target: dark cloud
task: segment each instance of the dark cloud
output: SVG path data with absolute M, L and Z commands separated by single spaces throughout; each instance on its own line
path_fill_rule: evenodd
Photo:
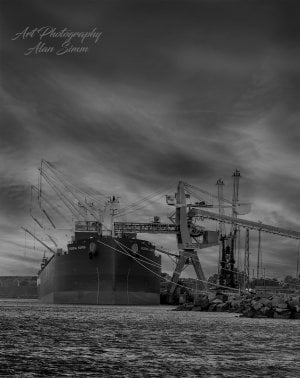
M 299 7 L 296 1 L 199 1 L 175 2 L 153 1 L 74 1 L 46 2 L 42 4 L 38 1 L 2 0 L 1 5 L 1 121 L 0 156 L 3 163 L 1 167 L 0 216 L 1 232 L 22 243 L 18 227 L 25 221 L 30 203 L 30 183 L 36 183 L 38 162 L 42 157 L 52 162 L 76 185 L 98 192 L 120 191 L 123 200 L 133 201 L 160 187 L 166 187 L 182 178 L 216 193 L 215 181 L 220 177 L 225 178 L 227 198 L 231 198 L 231 176 L 234 169 L 241 169 L 241 198 L 254 203 L 252 217 L 284 227 L 297 228 L 300 211 L 298 204 L 299 182 L 298 166 L 299 154 L 298 110 L 299 84 L 299 24 L 296 16 Z M 23 56 L 24 50 L 36 43 L 36 39 L 12 40 L 13 36 L 28 26 L 32 28 L 47 25 L 60 29 L 67 27 L 75 31 L 102 30 L 103 36 L 98 44 L 89 43 L 89 54 L 42 54 Z M 283 256 L 278 246 L 273 255 L 270 249 L 266 253 L 266 262 L 288 264 L 287 271 L 293 269 L 293 247 Z M 140 220 L 168 210 L 160 204 L 150 202 L 139 212 Z M 212 274 L 217 252 L 204 253 L 204 265 Z M 60 41 L 48 39 L 47 43 L 57 45 Z M 282 241 L 275 245 L 286 246 Z
M 19 215 L 23 215 L 28 208 L 28 202 L 26 201 L 30 192 L 30 187 L 23 185 L 16 185 L 13 181 L 10 183 L 8 183 L 4 186 L 0 184 L 0 189 L 2 194 L 0 198 L 1 200 L 0 204 L 1 208 L 5 211 L 3 215 L 9 218 L 13 212 L 13 216 Z

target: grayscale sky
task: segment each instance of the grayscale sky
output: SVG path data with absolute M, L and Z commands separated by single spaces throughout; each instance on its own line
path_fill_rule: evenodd
M 0 0 L 1 56 L 0 221 L 0 275 L 36 274 L 44 249 L 33 243 L 19 227 L 33 223 L 29 216 L 30 198 L 30 185 L 37 182 L 37 169 L 42 158 L 51 162 L 73 183 L 96 193 L 118 194 L 124 203 L 133 202 L 164 188 L 169 192 L 174 192 L 179 178 L 216 194 L 216 180 L 221 177 L 225 183 L 225 195 L 231 199 L 232 174 L 235 169 L 241 170 L 240 199 L 252 203 L 252 211 L 246 218 L 300 231 L 299 110 L 299 81 L 300 61 L 299 6 L 297 1 L 214 0 L 194 1 L 30 1 Z M 298 245 L 296 240 L 262 235 L 263 263 L 268 277 L 295 275 Z M 77 32 L 97 31 L 102 33 L 98 41 L 89 37 L 82 43 L 74 37 L 69 46 L 89 47 L 86 53 L 63 52 L 58 56 L 65 38 L 38 35 L 34 28 L 53 27 L 58 32 L 65 28 Z M 170 210 L 159 197 L 147 202 L 142 212 L 128 214 L 128 220 L 149 221 L 156 213 L 165 221 Z M 199 253 L 206 275 L 216 272 L 217 247 Z M 151 240 L 171 248 L 177 247 L 173 236 L 161 237 L 148 236 Z M 256 264 L 257 234 L 251 232 L 251 266 Z M 43 52 L 32 49 L 40 42 L 53 47 L 53 51 Z M 171 271 L 172 264 L 163 257 L 163 270 Z M 20 34 L 27 28 L 31 35 Z

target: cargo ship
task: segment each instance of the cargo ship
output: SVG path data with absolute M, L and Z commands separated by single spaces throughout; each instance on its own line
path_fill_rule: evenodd
M 158 305 L 160 301 L 161 256 L 156 254 L 154 245 L 148 241 L 137 239 L 135 234 L 105 235 L 102 231 L 102 223 L 95 221 L 76 221 L 75 226 L 75 233 L 65 252 L 59 248 L 50 259 L 43 258 L 37 281 L 39 299 L 42 303 L 73 304 L 118 305 Z

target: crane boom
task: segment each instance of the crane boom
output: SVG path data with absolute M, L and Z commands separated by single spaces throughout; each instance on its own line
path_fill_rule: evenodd
M 21 227 L 24 231 L 28 233 L 41 244 L 50 251 L 54 254 L 57 253 L 52 249 L 46 244 L 37 237 L 31 232 L 27 229 L 23 227 Z
M 42 209 L 43 212 L 54 229 L 55 228 L 56 228 L 55 224 L 54 223 L 50 217 L 44 209 Z
M 240 219 L 229 216 L 223 215 L 218 214 L 199 209 L 194 208 L 190 210 L 189 216 L 190 215 L 194 217 L 204 218 L 221 222 L 229 223 L 230 224 L 234 223 L 235 225 L 250 229 L 260 230 L 264 232 L 278 235 L 290 238 L 300 239 L 300 232 L 277 227 L 266 224 L 260 222 L 256 222 L 244 219 Z

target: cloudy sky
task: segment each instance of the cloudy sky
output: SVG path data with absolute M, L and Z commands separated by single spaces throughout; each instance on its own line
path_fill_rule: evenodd
M 235 169 L 241 170 L 240 199 L 252 203 L 252 211 L 247 218 L 300 231 L 299 110 L 299 73 L 300 67 L 299 38 L 299 8 L 296 1 L 221 1 L 217 0 L 181 1 L 29 1 L 1 0 L 1 61 L 0 218 L 0 275 L 36 274 L 44 248 L 33 244 L 20 228 L 33 222 L 29 215 L 31 185 L 37 182 L 37 169 L 42 158 L 51 162 L 71 181 L 82 188 L 87 188 L 100 198 L 100 193 L 116 194 L 127 204 L 164 189 L 174 193 L 179 178 L 216 194 L 216 180 L 221 177 L 225 183 L 225 195 L 231 199 L 232 174 Z M 263 265 L 268 276 L 296 275 L 298 241 L 262 235 Z M 128 220 L 149 220 L 158 213 L 164 221 L 170 210 L 158 195 L 153 201 L 147 201 L 142 211 L 128 215 Z M 51 31 L 96 32 L 103 33 L 97 38 L 87 37 L 83 42 L 75 36 L 67 46 L 65 36 L 43 35 L 36 30 Z M 217 247 L 199 253 L 206 275 L 216 272 Z M 253 232 L 251 236 L 251 263 L 254 268 L 257 249 L 257 235 Z M 159 238 L 157 243 L 173 249 L 176 244 L 173 236 Z M 170 272 L 172 266 L 167 258 L 163 258 L 163 268 Z M 87 52 L 65 51 L 69 48 L 87 47 Z M 37 49 L 40 42 L 44 49 Z

